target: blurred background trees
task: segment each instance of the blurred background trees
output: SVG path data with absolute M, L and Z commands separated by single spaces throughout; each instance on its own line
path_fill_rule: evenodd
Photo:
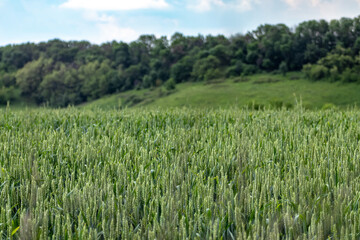
M 85 41 L 65 41 L 54 39 L 47 42 L 0 46 L 0 104 L 21 96 L 31 99 L 39 104 L 45 103 L 60 107 L 83 102 L 99 98 L 107 94 L 134 89 L 157 87 L 165 84 L 166 89 L 174 89 L 177 83 L 189 81 L 208 81 L 213 79 L 246 75 L 262 72 L 272 72 L 285 74 L 289 71 L 303 71 L 308 78 L 314 81 L 325 79 L 329 81 L 360 82 L 360 17 L 352 19 L 344 18 L 328 22 L 324 20 L 303 22 L 293 29 L 283 24 L 272 25 L 266 24 L 260 26 L 255 30 L 244 35 L 238 34 L 227 38 L 223 35 L 213 36 L 185 36 L 178 32 L 169 38 L 165 37 L 158 38 L 153 35 L 141 35 L 137 41 L 129 43 L 114 41 L 98 45 Z

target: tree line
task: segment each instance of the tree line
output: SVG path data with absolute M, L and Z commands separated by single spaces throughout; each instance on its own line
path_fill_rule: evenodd
M 289 71 L 303 71 L 307 77 L 313 80 L 326 79 L 332 81 L 360 82 L 360 16 L 355 18 L 345 18 L 329 21 L 304 21 L 293 29 L 283 24 L 271 25 L 262 25 L 253 31 L 228 37 L 222 35 L 212 36 L 186 36 L 180 33 L 173 34 L 170 39 L 163 37 L 158 38 L 153 35 L 143 35 L 131 43 L 113 41 L 98 45 L 85 41 L 64 41 L 56 39 L 36 44 L 28 43 L 0 47 L 0 103 L 15 99 L 20 96 L 40 104 L 47 103 L 52 106 L 59 107 L 80 103 L 99 98 L 105 95 L 132 89 L 159 87 L 164 84 L 170 87 L 177 83 L 189 81 L 208 81 L 213 79 L 253 74 L 261 72 L 285 73 Z

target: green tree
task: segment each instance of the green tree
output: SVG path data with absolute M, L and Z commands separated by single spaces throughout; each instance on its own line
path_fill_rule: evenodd
M 176 63 L 171 66 L 171 76 L 175 81 L 177 83 L 188 81 L 189 81 L 191 77 L 191 73 L 193 69 L 194 60 L 190 56 L 186 56 Z
M 50 72 L 53 65 L 53 60 L 51 59 L 39 58 L 39 59 L 28 63 L 21 69 L 16 73 L 16 81 L 23 95 L 31 97 L 36 98 L 38 93 L 38 88 L 41 83 L 44 76 Z
M 18 91 L 13 87 L 15 86 L 6 87 L 2 86 L 1 88 L 0 86 L 0 105 L 6 105 L 9 100 L 10 102 L 18 99 L 19 97 Z
M 122 42 L 118 43 L 117 42 L 113 42 L 112 48 L 114 56 L 113 59 L 115 67 L 121 66 L 122 68 L 126 68 L 130 66 L 131 62 L 131 59 L 130 52 L 128 44 Z
M 69 102 L 66 98 L 67 94 L 66 87 L 64 80 L 64 76 L 67 70 L 64 64 L 62 64 L 59 70 L 57 70 L 53 71 L 45 76 L 40 84 L 39 89 L 39 94 L 42 101 L 43 102 L 47 102 L 52 106 L 58 107 L 62 107 L 66 106 Z
M 218 44 L 220 45 L 217 45 L 211 49 L 209 51 L 210 54 L 216 57 L 220 61 L 220 65 L 224 66 L 229 64 L 230 63 L 231 55 L 229 47 L 226 46 L 222 44 Z
M 199 81 L 205 80 L 205 75 L 206 75 L 208 71 L 210 76 L 210 71 L 214 71 L 216 69 L 221 66 L 219 59 L 218 59 L 214 56 L 211 55 L 207 57 L 199 60 L 196 62 L 193 68 L 192 75 L 193 78 Z
M 226 75 L 228 77 L 232 77 L 241 75 L 241 74 L 243 71 L 243 63 L 240 61 L 235 61 L 235 63 L 231 66 L 227 68 Z
M 4 86 L 7 87 L 15 86 L 16 84 L 16 79 L 15 74 L 17 73 L 9 73 L 2 71 L 0 74 L 0 87 Z
M 78 72 L 78 76 L 83 83 L 82 88 L 82 94 L 89 100 L 98 98 L 107 94 L 115 91 L 114 87 L 117 86 L 117 72 L 111 68 L 109 60 L 106 60 L 101 63 L 97 61 L 89 63 L 80 67 Z

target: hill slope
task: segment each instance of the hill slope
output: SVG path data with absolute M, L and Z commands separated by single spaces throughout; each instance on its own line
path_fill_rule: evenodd
M 341 107 L 351 106 L 360 104 L 360 84 L 352 84 L 321 82 L 313 82 L 303 79 L 299 73 L 290 73 L 285 77 L 281 75 L 273 75 L 265 74 L 247 77 L 213 81 L 206 83 L 202 82 L 178 84 L 175 91 L 167 91 L 163 88 L 135 90 L 112 95 L 81 105 L 81 107 L 90 108 L 101 108 L 106 109 L 124 107 L 180 107 L 184 106 L 195 107 L 212 107 L 255 106 L 255 107 L 268 106 L 278 107 L 285 106 L 290 107 L 294 105 L 301 99 L 304 107 L 312 109 L 317 108 L 321 108 L 332 104 Z

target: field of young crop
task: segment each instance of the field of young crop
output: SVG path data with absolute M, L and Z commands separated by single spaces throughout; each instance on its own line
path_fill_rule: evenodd
M 272 111 L 255 111 L 235 109 L 221 110 L 194 110 L 188 109 L 156 110 L 92 111 L 69 108 L 61 110 L 36 109 L 30 110 L 0 109 L 0 234 L 2 239 L 360 239 L 360 112 L 356 110 L 340 111 L 305 111 L 300 109 Z

